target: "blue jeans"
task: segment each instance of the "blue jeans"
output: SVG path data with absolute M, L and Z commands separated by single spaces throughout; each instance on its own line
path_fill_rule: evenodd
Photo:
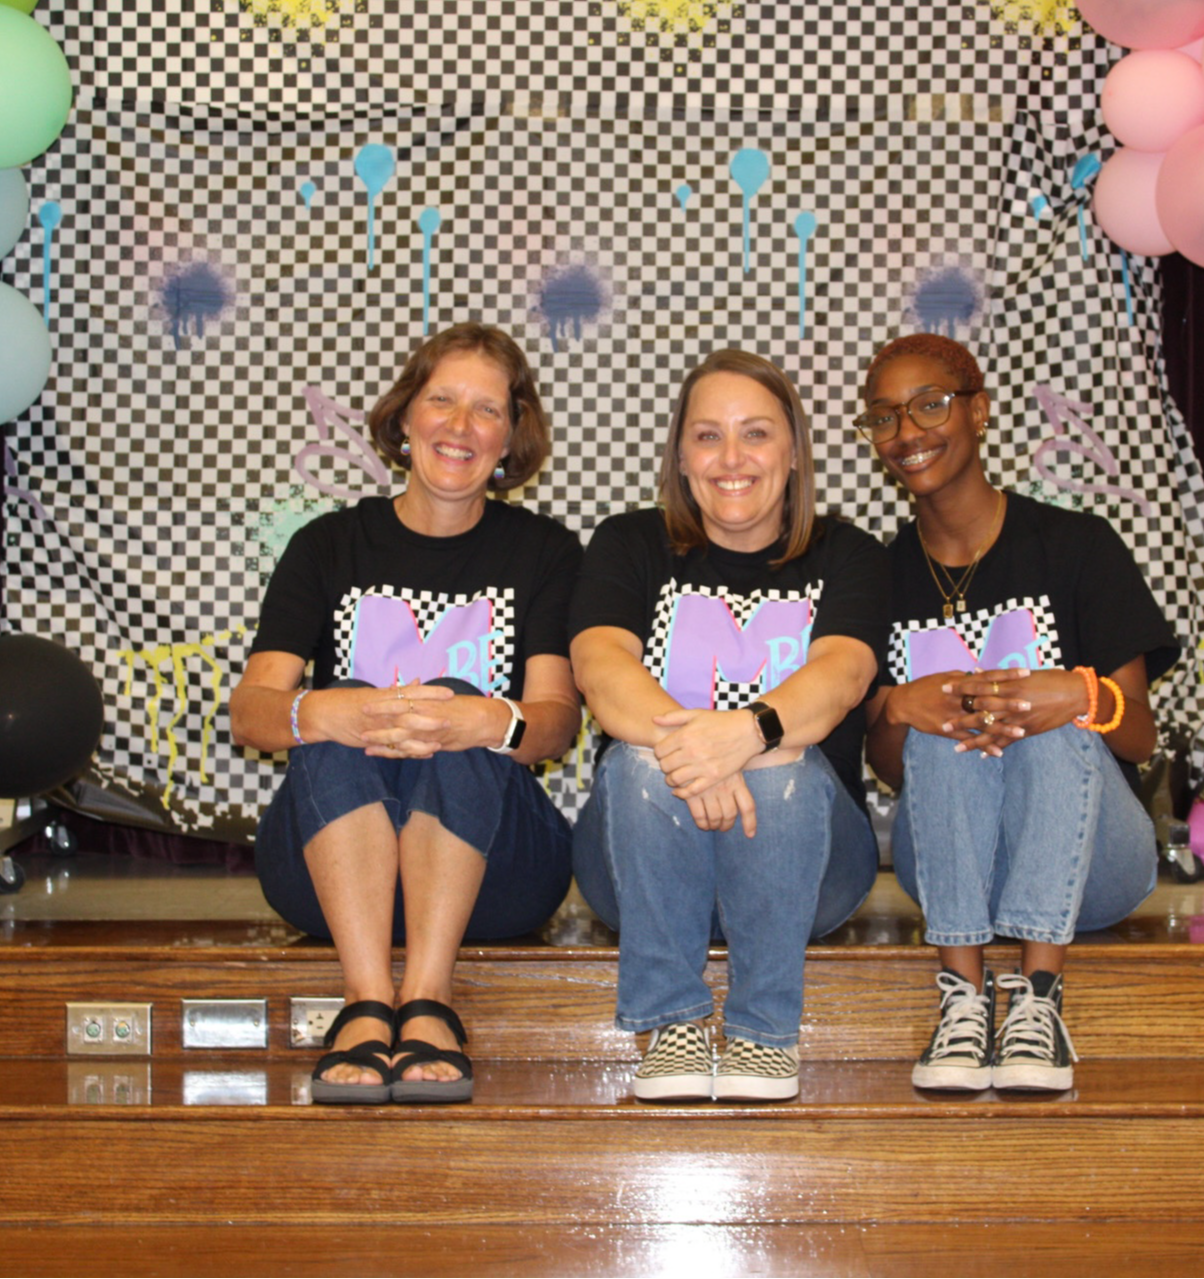
M 923 907 L 927 941 L 935 946 L 986 945 L 995 935 L 1065 945 L 1077 930 L 1103 929 L 1126 917 L 1152 890 L 1157 876 L 1154 827 L 1099 734 L 1067 726 L 1008 745 L 1000 758 L 955 752 L 952 740 L 911 730 L 904 746 L 904 784 L 892 833 L 893 861 L 901 886 Z
M 616 742 L 605 752 L 574 834 L 574 869 L 580 889 L 595 912 L 621 935 L 616 1026 L 632 1033 L 711 1015 L 714 998 L 704 978 L 708 947 L 715 933 L 728 944 L 729 991 L 724 1010 L 724 1034 L 784 1048 L 797 1042 L 802 1009 L 805 944 L 842 923 L 865 900 L 877 872 L 878 852 L 868 818 L 847 792 L 818 748 L 810 748 L 794 763 L 747 772 L 744 776 L 757 805 L 757 835 L 748 840 L 739 823 L 729 832 L 702 831 L 696 826 L 685 802 L 674 798 L 652 754 Z
M 452 834 L 478 851 L 487 861 L 485 874 L 465 935 L 470 938 L 489 939 L 518 936 L 542 926 L 564 899 L 571 881 L 571 829 L 530 771 L 507 757 L 482 748 L 437 753 L 428 759 L 384 759 L 335 743 L 320 743 L 291 749 L 287 774 L 260 822 L 255 847 L 255 866 L 267 901 L 288 922 L 310 935 L 331 938 L 304 858 L 304 848 L 324 826 L 367 804 L 382 803 L 398 834 L 415 811 L 429 814 Z M 396 890 L 393 941 L 404 942 L 404 906 L 399 876 Z

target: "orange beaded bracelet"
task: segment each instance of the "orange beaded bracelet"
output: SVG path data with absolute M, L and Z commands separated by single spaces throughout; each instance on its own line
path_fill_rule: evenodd
M 1098 692 L 1099 682 L 1095 671 L 1092 667 L 1076 666 L 1073 671 L 1083 677 L 1087 687 L 1088 709 L 1084 714 L 1073 719 L 1075 726 L 1081 729 L 1089 729 L 1093 727 L 1098 707 Z
M 1119 685 L 1112 679 L 1105 677 L 1100 677 L 1098 682 L 1106 687 L 1112 692 L 1115 702 L 1115 710 L 1111 720 L 1103 724 L 1092 723 L 1088 725 L 1090 730 L 1103 734 L 1108 733 L 1116 729 L 1122 721 L 1125 711 L 1125 697 Z

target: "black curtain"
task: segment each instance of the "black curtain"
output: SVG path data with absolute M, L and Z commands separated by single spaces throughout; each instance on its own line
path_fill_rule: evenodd
M 1161 259 L 1163 294 L 1162 334 L 1170 392 L 1187 422 L 1194 442 L 1197 459 L 1204 465 L 1204 269 L 1176 253 Z

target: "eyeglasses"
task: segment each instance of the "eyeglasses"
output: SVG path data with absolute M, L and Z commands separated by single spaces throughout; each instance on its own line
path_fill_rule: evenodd
M 904 412 L 918 429 L 925 431 L 945 425 L 950 416 L 952 402 L 959 397 L 976 395 L 975 391 L 945 391 L 938 388 L 930 388 L 899 404 L 874 406 L 854 419 L 853 424 L 862 435 L 873 444 L 881 444 L 893 439 L 901 429 Z

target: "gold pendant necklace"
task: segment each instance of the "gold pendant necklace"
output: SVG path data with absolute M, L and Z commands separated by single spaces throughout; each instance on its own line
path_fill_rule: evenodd
M 1004 495 L 1001 489 L 998 493 L 995 513 L 988 533 L 976 551 L 969 565 L 956 583 L 944 564 L 934 560 L 929 551 L 917 520 L 916 529 L 931 576 L 944 602 L 942 612 L 945 620 L 951 620 L 956 612 L 962 613 L 967 611 L 966 596 L 983 554 L 994 539 L 1000 523 L 1004 504 Z M 936 570 L 938 564 L 950 588 L 947 593 Z

